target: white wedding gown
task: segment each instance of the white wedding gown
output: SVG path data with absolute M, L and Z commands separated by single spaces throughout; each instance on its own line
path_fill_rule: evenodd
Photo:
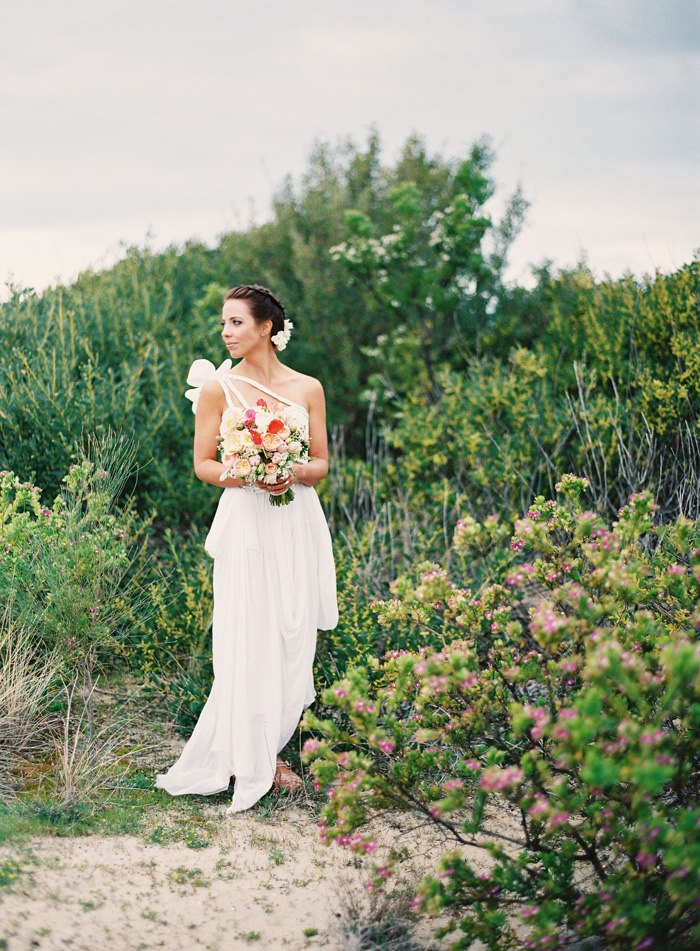
M 192 794 L 208 795 L 226 790 L 235 775 L 234 792 L 229 814 L 250 808 L 272 787 L 277 755 L 296 731 L 302 712 L 315 698 L 312 670 L 318 629 L 329 630 L 338 622 L 335 569 L 329 531 L 315 488 L 295 483 L 293 501 L 283 506 L 271 506 L 268 493 L 255 487 L 224 488 L 204 546 L 213 560 L 213 686 L 198 721 L 178 760 L 164 775 L 157 775 L 155 785 L 173 795 Z M 308 411 L 247 378 L 215 372 L 232 407 L 232 393 L 244 407 L 248 405 L 232 380 L 240 379 L 287 405 L 302 425 L 308 428 Z

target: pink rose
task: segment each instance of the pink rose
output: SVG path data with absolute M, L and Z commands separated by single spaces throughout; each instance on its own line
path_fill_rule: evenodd
M 276 464 L 271 462 L 265 465 L 265 469 L 264 482 L 268 484 L 273 484 L 277 481 L 278 469 Z

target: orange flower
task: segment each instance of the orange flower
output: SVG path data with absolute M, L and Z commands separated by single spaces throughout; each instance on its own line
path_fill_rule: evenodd
M 284 428 L 285 425 L 283 421 L 278 418 L 273 418 L 270 422 L 268 426 L 268 432 L 272 434 L 276 434 L 281 432 Z

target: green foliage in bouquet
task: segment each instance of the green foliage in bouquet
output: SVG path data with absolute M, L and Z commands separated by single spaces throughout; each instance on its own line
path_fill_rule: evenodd
M 351 670 L 322 694 L 327 716 L 306 715 L 306 725 L 318 734 L 304 749 L 317 785 L 328 794 L 321 821 L 322 837 L 363 853 L 375 848 L 369 821 L 388 810 L 404 810 L 452 838 L 455 848 L 443 855 L 438 869 L 419 886 L 416 907 L 422 912 L 450 917 L 440 933 L 460 932 L 454 947 L 468 948 L 479 939 L 488 949 L 563 948 L 569 940 L 597 936 L 611 949 L 689 947 L 700 939 L 700 641 L 700 525 L 681 518 L 671 525 L 654 526 L 654 502 L 649 492 L 633 496 L 612 524 L 579 503 L 586 480 L 566 475 L 558 484 L 560 502 L 537 497 L 506 543 L 497 528 L 468 519 L 456 528 L 450 567 L 435 565 L 396 580 L 392 599 L 377 607 L 381 621 L 396 630 L 397 643 L 426 642 L 426 647 L 392 650 Z M 470 555 L 484 556 L 490 546 L 503 549 L 490 578 L 477 589 L 470 585 Z M 460 847 L 469 844 L 483 849 L 490 859 L 488 872 L 474 868 Z M 388 865 L 376 869 L 375 888 L 392 872 Z

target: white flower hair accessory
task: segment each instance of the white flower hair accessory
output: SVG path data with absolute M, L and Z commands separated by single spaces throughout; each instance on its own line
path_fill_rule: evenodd
M 211 361 L 204 359 L 196 359 L 192 364 L 187 379 L 187 383 L 194 388 L 186 390 L 185 395 L 192 403 L 192 410 L 195 414 L 202 386 L 209 380 L 221 376 L 230 370 L 233 362 L 229 359 L 224 360 L 217 369 Z
M 291 331 L 294 325 L 292 321 L 286 318 L 284 320 L 284 329 L 270 337 L 272 343 L 274 344 L 278 352 L 280 352 L 284 350 L 291 336 Z

